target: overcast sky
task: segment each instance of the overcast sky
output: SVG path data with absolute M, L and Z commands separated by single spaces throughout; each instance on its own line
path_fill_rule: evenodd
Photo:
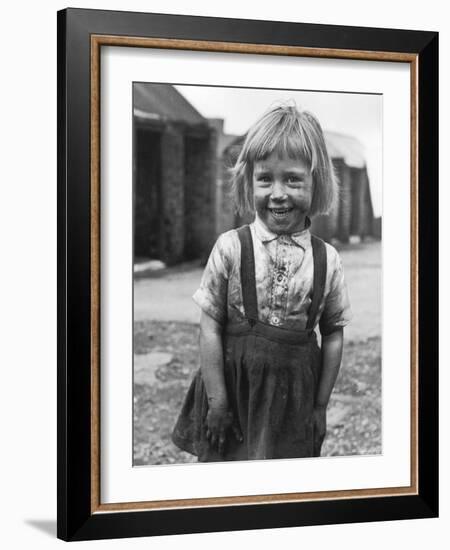
M 382 97 L 378 95 L 326 92 L 296 91 L 194 86 L 175 86 L 203 116 L 210 118 L 224 118 L 224 129 L 226 133 L 241 135 L 274 103 L 290 99 L 295 101 L 300 108 L 309 110 L 317 116 L 324 130 L 334 131 L 350 135 L 358 139 L 363 147 L 369 176 L 375 216 L 381 215 L 382 189 Z

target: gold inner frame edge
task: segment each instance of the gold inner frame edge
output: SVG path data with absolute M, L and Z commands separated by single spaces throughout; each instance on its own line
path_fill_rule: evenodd
M 90 132 L 91 224 L 91 421 L 91 514 L 99 513 L 141 510 L 157 510 L 181 508 L 193 508 L 291 502 L 304 502 L 318 500 L 334 500 L 414 495 L 418 493 L 418 269 L 418 55 L 409 53 L 321 48 L 311 48 L 295 46 L 154 38 L 148 38 L 93 34 L 91 38 L 90 71 L 90 109 L 91 121 Z M 325 58 L 401 62 L 410 64 L 410 99 L 411 201 L 410 206 L 411 240 L 410 244 L 411 262 L 410 270 L 411 284 L 411 382 L 410 395 L 411 405 L 410 486 L 402 487 L 374 488 L 348 490 L 239 496 L 115 503 L 102 504 L 100 500 L 100 306 L 100 88 L 100 46 L 137 47 L 200 51 Z

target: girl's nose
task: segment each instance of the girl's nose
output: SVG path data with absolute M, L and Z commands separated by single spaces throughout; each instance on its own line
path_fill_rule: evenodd
M 270 198 L 274 199 L 275 200 L 280 200 L 286 198 L 286 193 L 285 188 L 283 184 L 279 182 L 274 182 L 272 186 Z

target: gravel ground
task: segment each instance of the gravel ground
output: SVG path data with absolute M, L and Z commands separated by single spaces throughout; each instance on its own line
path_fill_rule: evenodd
M 134 420 L 134 465 L 194 462 L 196 458 L 178 449 L 170 440 L 170 433 L 193 375 L 199 366 L 198 341 L 198 324 L 171 321 L 136 321 L 135 325 Z M 379 336 L 363 340 L 346 342 L 341 369 L 330 402 L 327 414 L 328 425 L 327 434 L 322 450 L 322 456 L 381 454 L 381 344 Z

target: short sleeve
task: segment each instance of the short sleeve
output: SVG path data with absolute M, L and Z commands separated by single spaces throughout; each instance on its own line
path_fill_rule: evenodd
M 347 287 L 344 277 L 344 272 L 341 259 L 335 251 L 334 260 L 328 267 L 333 269 L 330 284 L 330 289 L 325 299 L 324 309 L 320 321 L 320 330 L 323 335 L 330 334 L 336 330 L 345 326 L 350 322 L 353 317 L 350 304 Z
M 230 264 L 227 251 L 227 234 L 222 234 L 216 242 L 211 252 L 201 280 L 200 286 L 192 297 L 195 302 L 200 308 L 214 319 L 221 324 L 225 323 L 227 307 L 227 299 L 229 272 L 229 266 Z

